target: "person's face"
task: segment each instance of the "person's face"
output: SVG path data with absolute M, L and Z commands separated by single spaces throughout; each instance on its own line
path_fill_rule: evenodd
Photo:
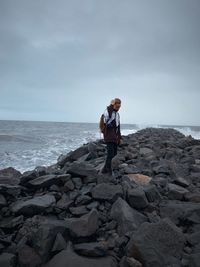
M 121 102 L 117 101 L 116 101 L 114 105 L 113 104 L 114 109 L 119 110 L 121 106 Z

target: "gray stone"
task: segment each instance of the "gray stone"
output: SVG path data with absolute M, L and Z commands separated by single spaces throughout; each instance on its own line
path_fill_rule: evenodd
M 64 236 L 67 241 L 68 239 L 68 235 L 69 231 L 67 223 L 63 220 L 51 219 L 47 219 L 40 223 L 40 224 L 38 228 L 35 232 L 32 238 L 32 243 L 33 247 L 36 251 L 41 257 L 43 262 L 44 262 L 49 259 L 51 250 L 63 246 L 63 241 L 56 235 L 59 233 L 63 236 Z
M 107 249 L 105 245 L 105 243 L 101 242 L 91 242 L 89 243 L 85 243 L 75 244 L 73 247 L 76 252 L 81 255 L 91 257 L 101 257 L 106 255 Z
M 133 257 L 141 262 L 144 266 L 148 267 L 173 266 L 179 263 L 179 267 L 183 248 L 186 241 L 183 234 L 180 229 L 173 224 L 170 220 L 164 219 L 157 223 L 150 223 L 144 222 L 139 228 L 133 235 L 130 240 L 127 247 L 127 254 L 129 257 Z
M 63 155 L 59 156 L 58 161 L 57 159 L 57 164 L 62 167 L 67 163 L 65 162 L 71 162 L 77 160 L 81 157 L 89 152 L 88 150 L 88 146 L 86 145 L 84 145 L 80 147 L 74 150 L 75 151 L 70 151 L 67 155 Z
M 80 177 L 73 177 L 72 180 L 75 185 L 76 188 L 79 189 L 80 189 L 82 185 L 82 181 Z
M 184 178 L 182 177 L 177 177 L 174 179 L 174 183 L 180 186 L 184 187 L 188 187 L 190 184 L 191 183 Z
M 3 218 L 0 222 L 0 228 L 5 229 L 11 229 L 16 227 L 20 225 L 24 222 L 24 217 L 25 216 L 21 215 L 17 217 L 12 218 L 14 217 L 9 217 Z
M 103 200 L 114 201 L 119 197 L 123 195 L 123 193 L 121 185 L 116 185 L 105 183 L 101 183 L 94 187 L 92 191 L 92 196 L 94 199 Z
M 20 178 L 22 175 L 20 172 L 12 167 L 7 167 L 9 168 L 1 169 L 0 172 L 0 184 L 17 185 L 19 184 L 20 180 Z
M 148 185 L 148 186 L 144 188 L 145 196 L 146 194 L 147 199 L 149 202 L 160 201 L 162 197 L 161 196 L 155 185 Z
M 93 166 L 89 164 L 83 163 L 82 162 L 80 163 L 75 162 L 71 164 L 67 171 L 70 174 L 75 177 L 89 177 L 87 176 L 93 177 L 97 177 L 98 175 L 97 169 L 96 171 Z
M 33 248 L 27 245 L 24 245 L 18 252 L 18 258 L 19 266 L 22 267 L 37 267 L 41 266 L 42 262 L 41 258 L 40 257 Z
M 36 196 L 31 199 L 25 200 L 20 200 L 11 205 L 11 211 L 17 214 L 22 214 L 31 216 L 32 215 L 45 211 L 46 209 L 54 204 L 55 204 L 56 200 L 54 196 L 49 194 L 47 194 L 40 196 Z
M 66 192 L 74 190 L 74 185 L 72 181 L 70 180 L 68 181 L 64 184 L 64 191 Z
M 169 191 L 168 192 L 168 197 L 169 199 L 173 199 L 182 200 L 183 199 L 185 194 L 189 193 L 189 191 L 183 187 L 172 183 L 169 183 L 168 186 Z
M 132 257 L 129 257 L 126 256 L 122 257 L 122 258 L 119 264 L 119 267 L 142 267 L 142 264 L 138 261 Z
M 154 153 L 153 150 L 146 147 L 141 147 L 139 151 L 140 155 L 147 156 Z
M 0 256 L 0 266 L 5 267 L 14 267 L 16 263 L 16 256 L 13 254 L 4 252 L 4 254 L 3 252 Z
M 14 185 L 0 184 L 0 193 L 4 195 L 5 197 L 5 195 L 9 195 L 15 197 L 19 196 L 21 193 L 21 192 L 24 188 L 18 185 Z
M 170 200 L 168 201 L 164 201 L 160 203 L 160 216 L 163 218 L 169 217 L 175 224 L 179 224 L 180 222 L 185 223 L 185 221 L 192 223 L 199 224 L 200 222 L 200 207 L 199 203 L 193 203 L 181 201 L 174 201 Z
M 83 215 L 88 213 L 88 209 L 84 206 L 80 206 L 76 207 L 70 207 L 69 209 L 72 214 L 76 216 L 78 216 Z
M 138 187 L 139 188 L 136 188 L 128 190 L 128 201 L 131 207 L 137 209 L 143 209 L 148 206 L 148 201 L 144 192 L 142 188 Z
M 88 237 L 92 235 L 97 231 L 98 227 L 98 212 L 94 209 L 89 212 L 89 213 L 84 215 L 79 218 L 74 218 L 66 219 L 67 224 L 70 232 L 72 236 L 77 237 Z
M 189 267 L 199 267 L 200 265 L 199 266 L 200 253 L 195 253 L 197 254 L 191 254 L 189 257 Z
M 140 224 L 146 221 L 147 221 L 147 219 L 144 215 L 140 213 L 136 210 L 131 208 L 126 201 L 121 198 L 118 198 L 112 206 L 111 213 L 111 217 L 118 222 L 118 232 L 120 235 L 124 235 L 128 232 L 135 230 L 140 226 Z
M 1 193 L 0 196 L 0 208 L 1 208 L 7 205 L 7 202 L 5 198 Z
M 50 174 L 48 175 L 44 175 L 34 179 L 28 182 L 27 185 L 28 186 L 32 188 L 51 187 L 50 186 L 54 184 L 55 184 L 59 185 L 57 184 L 62 184 L 62 180 L 56 175 Z
M 79 254 L 74 253 L 72 249 L 70 248 L 66 249 L 68 250 L 64 250 L 59 253 L 52 258 L 44 267 L 66 267 L 66 263 L 68 267 L 113 267 L 117 267 L 118 266 L 116 260 L 112 257 L 110 256 L 98 258 L 90 258 L 77 255 Z
M 60 232 L 58 232 L 55 239 L 54 244 L 51 251 L 54 252 L 61 252 L 59 251 L 63 250 L 67 248 L 67 243 Z

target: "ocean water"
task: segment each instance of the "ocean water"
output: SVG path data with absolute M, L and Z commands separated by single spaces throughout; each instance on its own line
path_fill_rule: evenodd
M 83 144 L 88 142 L 103 138 L 102 134 L 100 134 L 97 123 L 81 123 L 59 122 L 23 121 L 0 120 L 0 169 L 8 167 L 12 167 L 22 172 L 29 170 L 33 170 L 36 166 L 48 166 L 56 163 L 60 154 L 67 154 L 68 152 L 77 148 Z M 190 135 L 196 139 L 200 139 L 200 126 L 173 126 L 167 125 L 121 124 L 121 131 L 122 135 L 125 135 L 136 132 L 141 129 L 148 127 L 159 127 L 166 128 L 170 127 L 176 129 L 187 136 Z

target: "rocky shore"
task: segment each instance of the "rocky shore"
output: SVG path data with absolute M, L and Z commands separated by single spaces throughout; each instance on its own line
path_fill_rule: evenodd
M 0 171 L 0 267 L 7 267 L 87 267 L 187 267 L 195 267 L 200 266 L 200 141 L 184 135 L 173 129 L 147 128 L 123 137 L 124 141 L 119 147 L 117 156 L 112 161 L 114 172 L 113 176 L 104 175 L 100 173 L 106 154 L 106 147 L 102 139 L 88 143 L 65 155 L 60 156 L 56 164 L 47 167 L 39 166 L 33 170 L 22 173 L 10 167 Z

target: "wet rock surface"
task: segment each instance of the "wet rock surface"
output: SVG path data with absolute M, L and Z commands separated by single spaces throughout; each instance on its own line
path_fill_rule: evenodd
M 100 170 L 105 160 L 106 154 L 106 144 L 101 140 L 88 143 L 65 155 L 60 155 L 56 164 L 47 167 L 39 166 L 32 170 L 21 173 L 12 167 L 0 170 L 0 266 L 25 267 L 82 266 L 131 267 L 182 267 L 199 266 L 200 244 L 200 140 L 196 140 L 189 136 L 185 136 L 176 130 L 168 128 L 147 128 L 123 137 L 124 141 L 118 148 L 118 155 L 112 160 L 114 175 L 101 174 Z

